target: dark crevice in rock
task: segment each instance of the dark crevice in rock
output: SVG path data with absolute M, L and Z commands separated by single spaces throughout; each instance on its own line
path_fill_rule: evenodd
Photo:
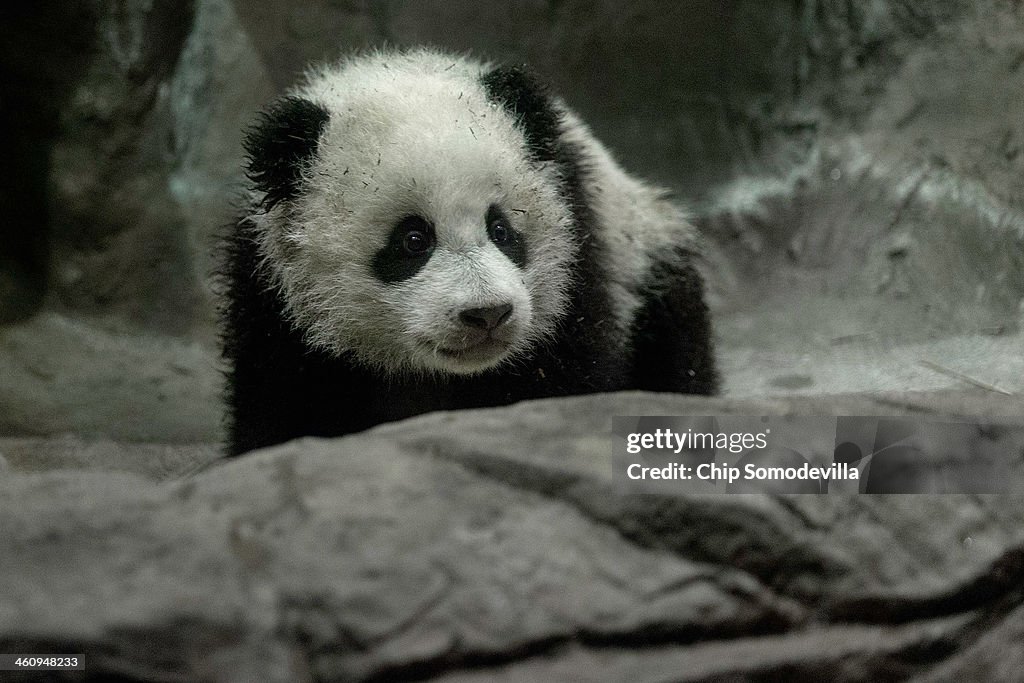
M 505 651 L 479 652 L 450 652 L 433 659 L 378 669 L 361 680 L 373 681 L 445 679 L 446 675 L 476 673 L 482 681 L 489 675 L 524 667 L 527 676 L 512 677 L 514 681 L 542 676 L 552 662 L 593 661 L 589 654 L 603 652 L 614 662 L 614 653 L 638 655 L 655 663 L 650 671 L 666 671 L 668 664 L 691 659 L 699 670 L 680 672 L 679 680 L 730 683 L 737 681 L 790 682 L 819 682 L 825 680 L 860 681 L 903 681 L 955 655 L 961 647 L 957 635 L 959 621 L 926 622 L 881 634 L 870 630 L 850 631 L 841 626 L 828 633 L 816 630 L 779 632 L 773 623 L 747 627 L 743 633 L 710 629 L 662 632 L 659 624 L 627 633 L 597 633 L 584 631 L 572 636 L 539 639 Z M 709 668 L 707 648 L 729 648 L 737 654 L 735 660 L 716 660 Z M 764 648 L 756 658 L 745 658 L 742 653 L 752 654 L 760 637 Z M 608 671 L 601 680 L 614 680 L 614 674 Z
M 947 635 L 923 640 L 889 651 L 859 651 L 837 660 L 831 657 L 789 662 L 779 665 L 752 669 L 737 667 L 739 671 L 687 680 L 703 683 L 779 683 L 818 683 L 836 680 L 849 682 L 878 683 L 904 681 L 926 670 L 937 662 L 945 660 L 956 653 L 956 642 Z
M 815 604 L 826 581 L 840 578 L 849 570 L 828 558 L 817 554 L 812 547 L 796 542 L 769 520 L 759 515 L 757 511 L 717 504 L 709 500 L 667 498 L 656 496 L 621 497 L 619 506 L 597 508 L 593 500 L 577 499 L 574 503 L 587 515 L 617 529 L 624 537 L 640 546 L 667 550 L 692 560 L 727 565 L 749 573 L 773 590 L 806 603 Z
M 851 622 L 885 624 L 895 624 L 929 619 L 980 610 L 982 620 L 1000 619 L 1014 609 L 1024 603 L 1024 545 L 1007 550 L 987 571 L 963 584 L 950 587 L 938 594 L 918 596 L 892 593 L 859 596 L 839 601 L 824 608 L 825 619 L 834 622 Z
M 681 646 L 720 640 L 729 640 L 782 633 L 793 626 L 789 620 L 778 614 L 752 612 L 750 620 L 735 619 L 727 625 L 709 627 L 703 624 L 650 623 L 633 630 L 604 632 L 585 629 L 574 634 L 554 636 L 524 643 L 504 651 L 451 651 L 436 658 L 379 669 L 363 680 L 374 683 L 399 680 L 407 681 L 426 680 L 450 673 L 485 669 L 523 662 L 534 658 L 554 656 L 574 645 L 594 650 L 633 650 L 677 645 Z
M 799 521 L 800 525 L 807 529 L 818 531 L 827 531 L 829 527 L 816 521 L 806 514 L 802 508 L 788 495 L 778 495 L 772 497 L 780 508 Z

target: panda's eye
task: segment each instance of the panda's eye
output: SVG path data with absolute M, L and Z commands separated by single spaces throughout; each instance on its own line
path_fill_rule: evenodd
M 418 255 L 424 253 L 429 249 L 430 245 L 429 239 L 426 233 L 418 230 L 410 230 L 405 235 L 403 239 L 403 247 L 409 254 Z
M 508 245 L 515 241 L 516 235 L 507 218 L 502 211 L 493 205 L 488 211 L 487 220 L 487 227 L 488 235 L 492 242 L 500 247 Z
M 401 221 L 397 227 L 397 237 L 402 251 L 406 256 L 419 257 L 426 255 L 433 249 L 435 241 L 433 227 L 424 219 L 417 216 L 409 216 Z
M 502 245 L 508 243 L 511 238 L 511 233 L 508 227 L 501 221 L 493 223 L 490 230 L 491 234 L 491 239 L 498 245 Z

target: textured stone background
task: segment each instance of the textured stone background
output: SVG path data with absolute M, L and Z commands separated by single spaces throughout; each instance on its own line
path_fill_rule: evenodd
M 614 414 L 912 414 L 934 416 L 1022 415 L 1024 386 L 1024 9 L 1014 0 L 710 0 L 615 2 L 611 0 L 441 1 L 45 0 L 0 8 L 0 120 L 9 148 L 0 175 L 0 572 L 0 651 L 86 651 L 94 680 L 388 680 L 402 678 L 469 680 L 1019 680 L 1023 664 L 1024 499 L 1011 496 L 621 498 L 608 487 L 606 431 Z M 241 131 L 307 64 L 362 47 L 426 43 L 531 66 L 555 85 L 632 171 L 674 189 L 708 235 L 708 273 L 726 392 L 714 400 L 636 395 L 572 399 L 463 415 L 427 417 L 336 442 L 298 442 L 226 465 L 214 465 L 221 432 L 213 282 L 215 236 L 232 218 L 232 198 L 241 186 Z

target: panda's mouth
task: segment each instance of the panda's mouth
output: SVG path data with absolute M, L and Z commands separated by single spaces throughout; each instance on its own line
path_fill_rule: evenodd
M 445 358 L 458 361 L 470 361 L 477 362 L 497 357 L 504 354 L 508 350 L 509 343 L 488 337 L 480 341 L 461 348 L 445 347 L 438 347 L 436 350 L 438 354 Z
M 450 372 L 461 373 L 475 373 L 494 366 L 507 357 L 515 344 L 513 339 L 505 339 L 503 335 L 496 337 L 489 334 L 483 334 L 457 339 L 448 339 L 441 342 L 427 343 L 426 339 L 421 340 L 421 349 L 429 354 L 430 360 L 424 359 L 430 366 Z

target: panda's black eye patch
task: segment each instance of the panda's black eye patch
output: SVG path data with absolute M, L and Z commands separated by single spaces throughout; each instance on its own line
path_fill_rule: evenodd
M 485 219 L 489 239 L 520 269 L 525 268 L 526 262 L 526 249 L 525 242 L 522 236 L 513 226 L 511 222 L 501 208 L 492 204 L 488 209 Z
M 384 283 L 394 283 L 403 281 L 415 275 L 428 261 L 436 244 L 436 238 L 434 228 L 431 223 L 421 216 L 411 215 L 400 220 L 391 231 L 388 242 L 373 258 L 372 269 L 375 276 Z

